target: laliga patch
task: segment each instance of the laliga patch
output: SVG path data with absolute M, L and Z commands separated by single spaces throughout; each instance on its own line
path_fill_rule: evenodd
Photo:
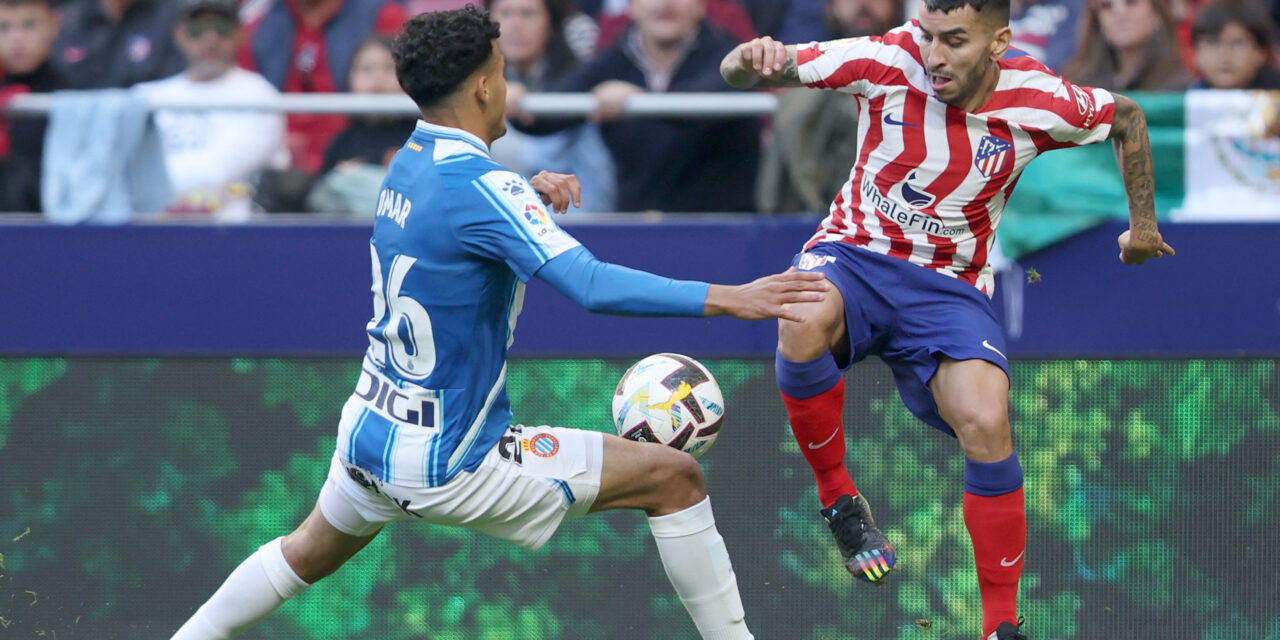
M 491 171 L 478 178 L 479 186 L 491 202 L 500 209 L 504 218 L 516 228 L 520 236 L 529 244 L 541 247 L 539 253 L 545 253 L 547 260 L 581 244 L 559 227 L 533 187 L 521 175 L 508 171 Z
M 798 262 L 797 268 L 800 270 L 810 270 L 828 264 L 834 263 L 836 259 L 834 256 L 825 256 L 809 253 L 804 253 Z

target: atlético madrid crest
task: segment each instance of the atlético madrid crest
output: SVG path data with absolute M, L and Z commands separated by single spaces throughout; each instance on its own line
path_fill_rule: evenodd
M 1013 147 L 1012 143 L 996 136 L 987 135 L 980 141 L 975 158 L 975 166 L 984 177 L 990 178 L 1006 170 L 1013 160 Z

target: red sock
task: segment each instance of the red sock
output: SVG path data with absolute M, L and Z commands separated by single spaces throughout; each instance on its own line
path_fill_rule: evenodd
M 787 410 L 792 431 L 804 456 L 813 470 L 817 483 L 820 502 L 825 507 L 830 507 L 841 494 L 857 495 L 857 490 L 844 464 L 846 446 L 842 423 L 842 414 L 844 402 L 844 382 L 841 378 L 835 386 L 820 394 L 809 398 L 799 399 L 780 392 Z
M 1016 622 L 1017 611 L 1016 606 L 1018 584 L 1023 568 L 1026 545 L 1026 523 L 1024 490 L 1020 487 L 1013 492 L 997 496 L 981 496 L 965 491 L 963 501 L 964 519 L 972 540 L 983 609 L 983 639 L 990 635 L 1002 621 Z

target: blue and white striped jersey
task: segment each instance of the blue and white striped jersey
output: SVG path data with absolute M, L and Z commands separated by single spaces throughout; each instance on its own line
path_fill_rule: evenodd
M 407 486 L 440 486 L 462 471 L 473 470 L 499 439 L 513 416 L 505 388 L 507 351 L 523 301 L 524 284 L 545 262 L 580 244 L 557 226 L 531 185 L 521 176 L 494 163 L 482 141 L 468 132 L 420 121 L 404 147 L 394 156 L 379 197 L 371 246 L 374 314 L 367 326 L 370 344 L 353 401 L 359 410 L 343 420 L 338 439 L 338 455 L 392 483 Z

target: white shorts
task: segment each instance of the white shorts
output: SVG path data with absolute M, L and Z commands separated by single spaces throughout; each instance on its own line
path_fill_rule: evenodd
M 473 472 L 463 472 L 440 487 L 407 487 L 382 482 L 376 475 L 344 461 L 335 453 L 318 502 L 323 515 L 334 527 L 352 536 L 370 535 L 389 522 L 403 519 L 470 528 L 535 550 L 543 546 L 564 519 L 581 516 L 588 511 L 599 493 L 604 441 L 600 433 L 559 427 L 513 425 Z

